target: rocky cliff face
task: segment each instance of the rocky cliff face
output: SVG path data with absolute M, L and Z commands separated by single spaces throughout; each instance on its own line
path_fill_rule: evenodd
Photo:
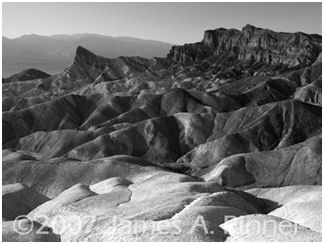
M 300 32 L 294 33 L 288 33 L 276 32 L 266 29 L 257 28 L 251 25 L 246 25 L 241 31 L 234 29 L 227 29 L 221 28 L 213 30 L 206 30 L 202 41 L 194 44 L 187 44 L 183 46 L 174 46 L 168 55 L 169 58 L 176 62 L 179 62 L 186 65 L 201 61 L 207 58 L 219 56 L 240 61 L 255 63 L 263 63 L 276 65 L 281 64 L 286 65 L 289 67 L 309 65 L 315 61 L 321 51 L 321 37 L 316 35 L 308 35 Z
M 96 82 L 104 80 L 108 81 L 113 80 L 124 78 L 132 73 L 143 72 L 152 64 L 151 60 L 139 57 L 129 57 L 107 58 L 100 57 L 96 55 L 90 51 L 81 46 L 79 46 L 76 51 L 73 63 L 68 69 L 66 69 L 65 75 L 70 79 L 71 76 L 76 78 L 74 79 L 88 80 L 88 82 Z
M 17 82 L 13 81 L 2 84 L 3 157 L 2 161 L 3 203 L 3 240 L 10 241 L 62 240 L 67 241 L 266 241 L 317 241 L 321 239 L 322 129 L 322 74 L 321 37 L 299 33 L 279 33 L 247 25 L 242 31 L 221 29 L 206 31 L 202 42 L 173 47 L 167 58 L 148 59 L 137 57 L 103 58 L 82 47 L 77 48 L 73 63 L 60 73 L 49 77 Z M 33 223 L 18 222 L 22 226 L 46 224 L 54 230 L 41 238 L 34 231 L 27 235 L 18 235 L 14 229 L 14 219 L 21 214 L 28 214 Z M 255 228 L 241 228 L 260 221 L 280 224 L 284 221 L 294 227 L 283 234 L 270 226 L 264 236 L 256 233 Z M 118 225 L 117 233 L 108 228 L 114 224 L 114 218 L 139 221 L 148 226 L 136 234 L 126 233 L 124 224 Z M 57 231 L 57 218 L 69 221 L 75 217 L 96 219 L 94 223 L 82 222 L 78 233 L 70 228 Z M 213 234 L 206 234 L 199 228 L 192 234 L 187 234 L 202 216 Z M 179 221 L 181 231 L 172 232 L 167 225 Z M 154 233 L 153 223 L 163 225 L 160 233 Z M 236 216 L 226 223 L 225 216 Z

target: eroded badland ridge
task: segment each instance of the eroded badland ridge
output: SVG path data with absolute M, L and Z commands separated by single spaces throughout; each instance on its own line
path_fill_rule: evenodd
M 3 239 L 11 240 L 113 241 L 117 240 L 138 241 L 317 241 L 321 239 L 321 185 L 322 154 L 321 150 L 322 72 L 322 36 L 302 33 L 282 33 L 247 25 L 241 30 L 219 28 L 205 31 L 201 42 L 172 47 L 166 58 L 119 57 L 115 58 L 101 57 L 82 47 L 78 47 L 72 64 L 61 72 L 52 76 L 33 68 L 3 80 L 3 215 Z M 79 232 L 73 234 L 68 229 L 57 233 L 49 220 L 46 225 L 55 231 L 45 236 L 35 234 L 38 225 L 44 222 L 43 215 L 52 220 L 61 215 L 65 218 L 90 216 L 96 219 L 91 228 L 85 222 L 81 223 Z M 252 221 L 270 221 L 278 223 L 284 220 L 295 226 L 282 233 L 271 228 L 261 234 L 252 229 L 238 229 L 240 225 L 248 226 Z M 20 214 L 28 215 L 35 222 L 32 233 L 23 236 L 15 233 L 12 226 L 13 220 Z M 124 233 L 120 224 L 114 231 L 109 231 L 116 215 L 119 220 L 143 221 L 148 227 L 135 233 Z M 206 235 L 200 228 L 190 231 L 198 216 L 203 216 L 207 228 L 214 233 Z M 161 224 L 162 232 L 153 231 L 154 224 Z M 237 217 L 224 223 L 224 218 L 229 215 Z M 31 225 L 21 220 L 21 225 Z

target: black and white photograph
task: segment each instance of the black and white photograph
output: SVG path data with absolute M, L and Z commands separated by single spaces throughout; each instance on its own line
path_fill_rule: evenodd
M 308 2 L 95 2 L 20 2 L 2 1 L 2 168 L 2 242 L 322 242 L 322 1 Z

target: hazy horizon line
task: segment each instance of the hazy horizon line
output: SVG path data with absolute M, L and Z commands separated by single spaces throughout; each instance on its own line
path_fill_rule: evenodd
M 28 33 L 22 34 L 18 36 L 10 37 L 3 35 L 1 36 L 11 40 L 18 39 L 23 37 L 26 36 L 31 36 L 33 35 L 43 37 L 64 36 L 85 35 L 91 35 L 104 37 L 119 38 L 131 38 L 141 40 L 150 41 L 161 42 L 166 44 L 175 45 L 182 45 L 186 43 L 192 43 L 190 42 L 176 43 L 172 43 L 167 41 L 154 39 L 137 37 L 138 36 L 130 36 L 126 35 L 116 36 L 100 33 L 88 32 L 78 32 L 74 33 L 67 34 L 67 33 L 48 34 Z M 280 31 L 268 28 L 259 27 L 259 26 L 252 25 L 253 26 L 257 28 L 260 28 L 280 33 L 303 33 L 309 35 L 317 35 L 322 36 L 322 33 L 312 33 L 300 31 L 288 32 L 290 31 Z M 202 36 L 205 31 L 210 30 L 215 30 L 224 27 L 217 27 L 213 29 L 207 29 L 202 31 Z M 227 29 L 233 29 L 241 31 L 243 29 L 233 28 L 224 28 Z M 250 23 L 243 26 L 251 25 Z M 201 41 L 202 40 L 197 40 L 197 42 Z
M 117 38 L 129 38 L 147 41 L 161 42 L 166 44 L 177 45 L 183 45 L 181 44 L 171 43 L 166 41 L 160 40 L 150 39 L 133 36 L 117 36 L 102 34 L 98 33 L 84 32 L 80 32 L 76 33 L 66 34 L 65 33 L 46 35 L 47 34 L 28 33 L 13 37 L 9 37 L 5 35 L 2 35 L 2 37 L 4 37 L 10 40 L 18 39 L 23 37 L 26 36 L 33 36 L 33 35 L 41 37 L 45 37 L 62 36 L 84 35 L 90 35 L 106 37 Z

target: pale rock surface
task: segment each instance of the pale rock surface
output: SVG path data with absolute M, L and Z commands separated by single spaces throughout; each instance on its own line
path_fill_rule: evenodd
M 321 233 L 314 231 L 287 220 L 278 217 L 267 215 L 254 214 L 239 217 L 228 221 L 220 226 L 226 232 L 228 236 L 226 241 L 233 242 L 258 242 L 262 241 L 273 242 L 318 242 L 322 240 Z

